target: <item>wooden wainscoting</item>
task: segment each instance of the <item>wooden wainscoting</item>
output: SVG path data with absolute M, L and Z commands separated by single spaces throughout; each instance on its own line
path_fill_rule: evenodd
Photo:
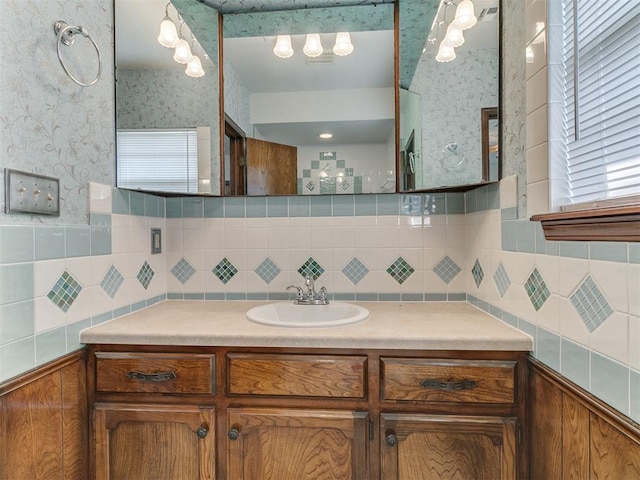
M 600 479 L 623 480 L 640 479 L 640 426 L 536 360 L 531 358 L 529 415 L 530 453 L 529 457 L 530 478 L 543 480 L 566 479 L 593 480 Z
M 0 480 L 34 480 L 45 479 L 84 480 L 88 479 L 88 421 L 86 379 L 85 351 L 81 350 L 68 355 L 1 385 L 0 392 Z

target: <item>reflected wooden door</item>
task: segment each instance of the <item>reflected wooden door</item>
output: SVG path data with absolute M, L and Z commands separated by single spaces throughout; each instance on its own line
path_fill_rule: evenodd
M 297 195 L 297 147 L 250 138 L 246 138 L 247 195 Z

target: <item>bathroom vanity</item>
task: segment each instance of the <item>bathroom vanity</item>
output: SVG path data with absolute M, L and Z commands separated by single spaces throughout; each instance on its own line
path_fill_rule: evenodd
M 328 328 L 280 328 L 250 323 L 244 313 L 256 304 L 245 302 L 205 302 L 169 301 L 84 331 L 80 340 L 88 345 L 88 385 L 92 422 L 92 447 L 96 479 L 280 479 L 414 479 L 443 477 L 507 479 L 526 478 L 526 427 L 527 355 L 532 346 L 531 338 L 465 303 L 362 303 L 370 312 L 370 319 L 354 325 Z

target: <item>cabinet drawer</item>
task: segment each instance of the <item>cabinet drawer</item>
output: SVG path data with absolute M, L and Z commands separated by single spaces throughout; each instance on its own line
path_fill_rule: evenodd
M 200 354 L 171 354 L 104 352 L 96 352 L 96 391 L 102 392 L 155 393 L 198 394 L 214 394 L 215 382 L 215 356 Z
M 364 398 L 365 392 L 366 356 L 293 355 L 263 354 L 229 354 L 227 359 L 228 365 L 228 392 L 233 395 L 259 395 L 349 398 Z
M 516 367 L 517 361 L 489 361 L 426 359 L 406 359 L 384 358 L 381 360 L 382 370 L 382 400 L 441 402 L 460 402 L 494 404 L 515 404 Z

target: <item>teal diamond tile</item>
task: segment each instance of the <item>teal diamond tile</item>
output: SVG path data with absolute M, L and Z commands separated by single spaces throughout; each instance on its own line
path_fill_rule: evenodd
M 82 286 L 66 271 L 65 271 L 51 289 L 48 294 L 47 297 L 63 311 L 66 313 L 75 301 L 82 290 Z
M 122 274 L 118 271 L 116 267 L 112 265 L 107 272 L 103 278 L 100 285 L 103 290 L 113 299 L 121 286 L 124 280 Z
M 386 272 L 390 275 L 400 284 L 404 283 L 415 271 L 413 267 L 405 261 L 402 257 L 399 257 L 387 268 Z
M 238 271 L 232 263 L 225 257 L 214 267 L 212 271 L 217 278 L 224 284 L 226 284 L 235 276 Z
M 180 258 L 182 259 L 172 268 L 171 273 L 184 285 L 196 272 L 195 268 L 184 258 Z
M 500 263 L 493 277 L 494 281 L 499 292 L 501 297 L 503 297 L 510 286 L 511 282 L 509 277 L 503 264 Z
M 525 283 L 524 288 L 535 310 L 538 311 L 550 296 L 550 292 L 544 280 L 537 269 L 535 267 Z
M 271 283 L 281 272 L 281 269 L 268 257 L 253 271 L 267 284 Z
M 480 263 L 478 259 L 476 259 L 476 260 L 473 267 L 472 268 L 472 275 L 476 284 L 478 288 L 482 282 L 484 277 L 484 273 Z
M 143 265 L 140 269 L 137 275 L 138 280 L 145 289 L 147 289 L 153 278 L 155 274 L 153 270 L 146 260 Z
M 447 284 L 451 282 L 458 274 L 461 270 L 459 266 L 448 256 L 445 256 L 434 268 L 434 273 L 442 280 Z
M 588 276 L 570 297 L 571 302 L 587 328 L 592 332 L 606 320 L 614 311 L 591 276 Z
M 362 263 L 356 256 L 343 267 L 342 272 L 351 282 L 355 285 L 361 281 L 369 272 L 369 270 L 364 263 Z
M 324 272 L 324 268 L 311 257 L 297 270 L 303 277 L 311 276 L 315 282 Z

